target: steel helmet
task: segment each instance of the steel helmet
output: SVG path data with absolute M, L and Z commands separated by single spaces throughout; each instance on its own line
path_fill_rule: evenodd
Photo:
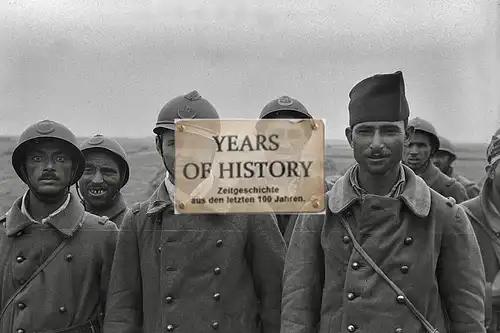
M 456 159 L 456 151 L 454 145 L 447 139 L 441 136 L 438 136 L 440 143 L 439 151 L 443 151 L 449 153 L 451 156 L 452 154 L 453 159 Z
M 436 152 L 440 147 L 440 141 L 437 134 L 435 127 L 429 122 L 423 119 L 417 117 L 412 119 L 408 122 L 408 126 L 410 126 L 414 127 L 415 131 L 419 131 L 427 133 L 431 138 L 431 144 L 433 144 L 434 148 L 434 152 Z
M 81 152 L 89 151 L 102 150 L 110 153 L 119 158 L 120 162 L 120 167 L 124 169 L 123 179 L 121 187 L 125 186 L 129 179 L 130 167 L 129 169 L 128 158 L 125 149 L 115 140 L 111 138 L 104 136 L 100 134 L 95 134 L 92 138 L 88 139 L 81 143 L 80 148 Z
M 77 166 L 76 171 L 70 185 L 76 183 L 83 173 L 85 165 L 85 159 L 82 153 L 78 147 L 75 135 L 65 126 L 59 123 L 49 120 L 44 120 L 28 127 L 20 136 L 17 146 L 13 152 L 12 157 L 12 165 L 17 174 L 24 183 L 28 184 L 23 172 L 21 172 L 25 162 L 26 149 L 30 143 L 35 143 L 41 139 L 53 139 L 62 141 L 71 149 L 71 153 L 74 163 L 76 159 Z
M 211 103 L 201 97 L 197 91 L 193 91 L 185 95 L 178 96 L 171 100 L 163 106 L 158 116 L 155 128 L 152 131 L 159 136 L 163 130 L 175 130 L 175 119 L 194 119 L 198 120 L 205 119 L 220 119 L 218 113 Z M 202 129 L 202 131 L 194 131 L 198 134 L 211 137 L 211 135 L 216 135 L 220 133 L 220 126 L 219 122 L 213 122 L 207 124 L 207 128 Z M 207 133 L 203 133 L 204 129 Z
M 282 96 L 273 100 L 266 105 L 261 112 L 259 119 L 270 118 L 276 118 L 280 111 L 287 111 L 297 113 L 298 117 L 312 119 L 312 117 L 307 110 L 303 104 L 299 101 L 290 97 L 286 96 Z

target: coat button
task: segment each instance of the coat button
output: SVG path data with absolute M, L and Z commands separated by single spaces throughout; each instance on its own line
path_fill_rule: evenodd
M 411 245 L 413 242 L 413 238 L 408 236 L 409 237 L 405 237 L 404 242 L 405 245 Z
M 352 263 L 352 267 L 354 270 L 358 270 L 360 266 L 358 262 L 354 262 Z
M 349 236 L 345 235 L 342 239 L 343 243 L 347 244 L 350 243 L 351 240 Z
M 214 299 L 218 301 L 218 299 L 219 301 L 221 297 L 220 293 L 215 293 L 213 296 Z
M 170 332 L 174 331 L 174 326 L 172 325 L 167 325 L 167 328 L 166 328 L 168 332 Z
M 395 331 L 395 333 L 403 333 L 403 329 L 401 328 L 396 328 Z
M 219 323 L 216 321 L 214 321 L 211 326 L 212 326 L 212 328 L 216 330 L 217 329 L 219 328 Z
M 223 243 L 223 241 L 219 239 L 219 240 L 216 241 L 216 245 L 217 247 L 221 247 Z
M 405 301 L 405 297 L 401 295 L 397 296 L 397 299 L 396 299 L 398 303 L 403 304 Z
M 19 255 L 16 259 L 17 264 L 18 263 L 22 263 L 25 259 L 24 257 L 20 256 Z
M 354 300 L 356 297 L 354 293 L 351 292 L 347 294 L 348 301 L 349 300 Z
M 169 296 L 166 297 L 166 302 L 170 304 L 171 303 L 173 302 L 173 297 Z
M 67 310 L 65 306 L 61 306 L 59 309 L 59 310 L 61 313 L 65 313 Z
M 409 270 L 409 267 L 406 265 L 402 265 L 400 269 L 403 274 L 407 274 Z
M 18 329 L 17 328 L 16 333 L 25 333 L 25 330 L 23 329 Z
M 220 275 L 221 271 L 221 268 L 220 267 L 216 267 L 214 270 L 214 274 L 216 275 Z
M 350 333 L 351 331 L 351 333 L 356 331 L 356 327 L 353 325 L 349 325 L 347 328 Z
M 66 255 L 65 260 L 69 262 L 73 259 L 73 257 L 71 253 L 70 253 Z
M 22 279 L 20 279 L 19 282 L 21 284 L 25 284 L 26 282 L 26 280 Z
M 18 302 L 18 307 L 19 309 L 23 309 L 27 307 L 26 306 L 24 303 L 20 302 L 19 304 Z
M 346 211 L 345 214 L 345 216 L 349 218 L 353 216 L 352 215 L 351 211 Z

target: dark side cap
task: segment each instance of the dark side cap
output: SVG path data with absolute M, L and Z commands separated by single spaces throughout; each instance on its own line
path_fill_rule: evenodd
M 353 87 L 349 94 L 350 99 L 349 106 L 349 123 L 351 127 L 359 123 L 373 121 L 389 121 L 394 122 L 408 119 L 409 115 L 409 108 L 405 93 L 405 89 L 403 75 L 401 71 L 390 74 L 378 74 L 365 79 L 361 81 Z

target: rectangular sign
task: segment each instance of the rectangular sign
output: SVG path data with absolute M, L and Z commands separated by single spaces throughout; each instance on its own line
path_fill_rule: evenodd
M 323 120 L 298 119 L 242 120 L 176 120 L 175 149 L 175 214 L 276 213 L 316 213 L 324 211 L 325 206 L 323 195 L 325 191 L 324 179 L 325 129 Z

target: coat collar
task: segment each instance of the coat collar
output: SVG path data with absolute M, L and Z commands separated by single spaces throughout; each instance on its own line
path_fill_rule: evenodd
M 163 212 L 166 208 L 170 212 L 174 211 L 173 203 L 166 189 L 165 179 L 158 187 L 155 191 L 150 198 L 148 207 L 146 215 L 151 216 L 155 214 Z
M 413 213 L 419 217 L 425 217 L 430 213 L 431 199 L 431 193 L 429 188 L 421 178 L 416 176 L 414 172 L 408 167 L 403 165 L 406 183 L 404 189 L 399 197 L 409 208 Z M 336 182 L 331 190 L 327 193 L 328 201 L 328 205 L 331 211 L 335 214 L 342 212 L 356 202 L 361 200 L 360 198 L 353 188 L 350 181 L 350 177 L 355 167 L 354 165 Z
M 65 236 L 68 237 L 72 236 L 76 229 L 81 225 L 85 212 L 84 208 L 80 203 L 80 202 L 72 192 L 68 206 L 58 214 L 48 220 L 46 223 L 51 225 Z M 25 228 L 33 223 L 30 219 L 21 212 L 21 205 L 22 197 L 20 197 L 13 204 L 6 217 L 6 232 L 7 236 L 11 236 L 21 231 Z
M 127 209 L 127 206 L 125 200 L 122 195 L 121 192 L 118 192 L 114 202 L 111 206 L 105 209 L 101 210 L 96 210 L 88 209 L 88 212 L 100 216 L 106 216 L 112 221 L 125 210 Z

